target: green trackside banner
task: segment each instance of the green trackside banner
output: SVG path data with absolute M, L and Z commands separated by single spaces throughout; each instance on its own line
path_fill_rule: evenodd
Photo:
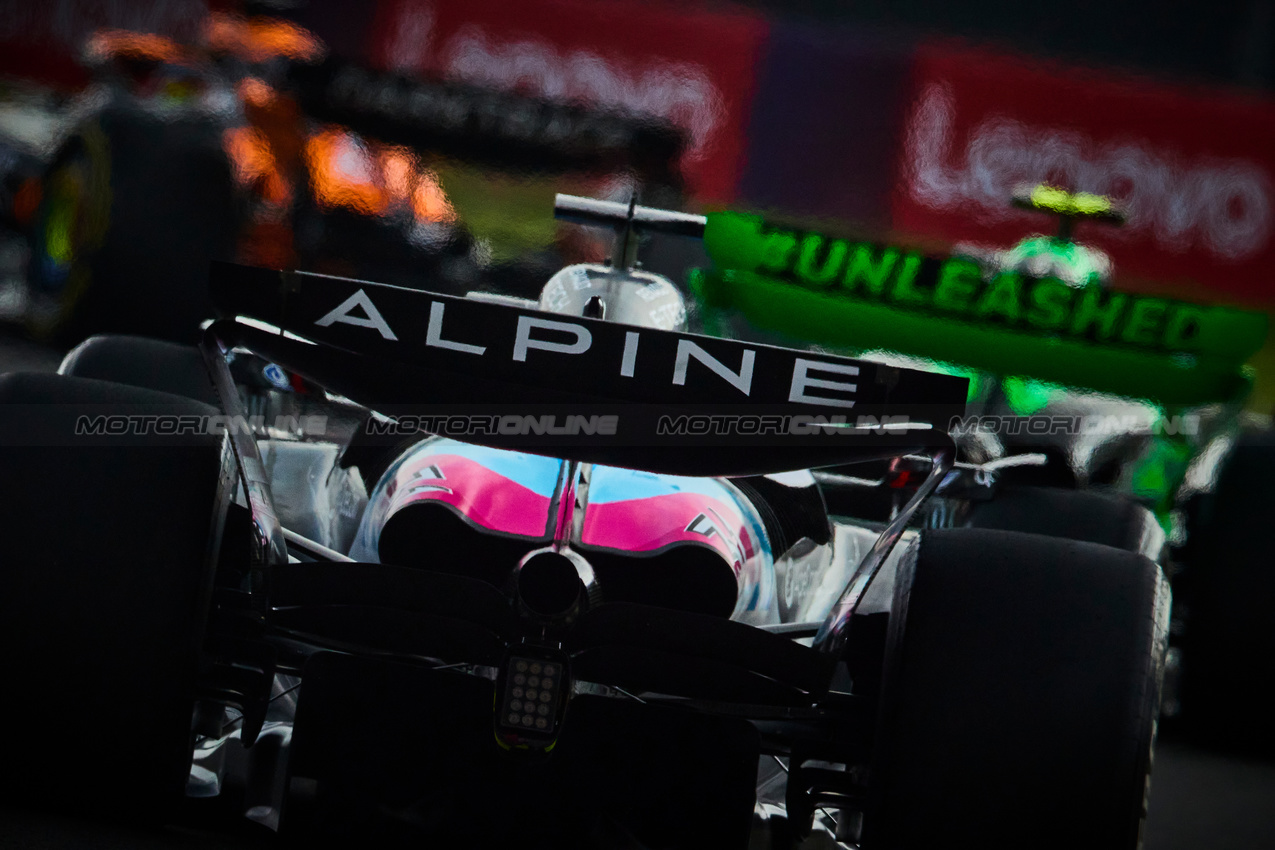
M 1010 270 L 989 276 L 973 261 L 958 257 L 939 259 L 898 248 L 774 226 L 755 215 L 724 212 L 709 214 L 704 242 L 715 268 L 698 279 L 699 294 L 707 307 L 739 309 L 756 326 L 821 345 L 857 350 L 882 349 L 954 363 L 1004 375 L 1019 375 L 1131 397 L 1147 397 L 1170 406 L 1232 399 L 1246 391 L 1249 381 L 1241 365 L 1264 344 L 1268 321 L 1265 314 L 1116 292 L 1097 286 L 1077 288 L 1052 278 L 1035 278 Z

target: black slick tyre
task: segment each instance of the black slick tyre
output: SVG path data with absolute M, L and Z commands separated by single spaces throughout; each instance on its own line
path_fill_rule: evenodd
M 1014 532 L 956 529 L 927 532 L 905 557 L 897 582 L 888 643 L 873 804 L 865 819 L 864 847 L 913 850 L 966 845 L 988 848 L 1094 848 L 1098 850 L 1128 850 L 1140 846 L 1168 629 L 1169 591 L 1159 566 L 1138 554 L 1099 545 Z
M 1143 554 L 1155 560 L 1160 558 L 1165 539 L 1164 533 L 1149 508 L 1121 495 L 1090 491 L 1038 486 L 1009 485 L 1000 489 L 991 501 L 976 504 L 971 512 L 969 525 L 974 528 L 1016 531 L 1095 543 Z
M 226 505 L 222 439 L 214 436 L 76 435 L 81 416 L 134 414 L 197 417 L 216 413 L 215 409 L 184 398 L 105 382 L 56 375 L 16 373 L 0 376 L 0 464 L 5 480 L 0 493 L 0 531 L 6 546 L 0 602 L 0 638 L 6 648 L 0 667 L 6 695 L 0 702 L 0 725 L 16 744 L 6 748 L 6 767 L 0 774 L 0 794 L 59 808 L 95 808 L 126 816 L 152 816 L 181 798 L 189 768 L 192 711 L 204 606 L 211 583 L 211 565 Z
M 195 346 L 138 336 L 105 334 L 91 337 L 73 348 L 64 358 L 59 368 L 59 374 L 115 382 L 141 388 L 174 394 L 215 406 L 219 403 L 199 349 Z
M 1270 624 L 1270 608 L 1275 599 L 1275 559 L 1272 555 L 1269 527 L 1275 511 L 1275 432 L 1246 433 L 1239 439 L 1218 480 L 1215 491 L 1206 499 L 1200 522 L 1189 532 L 1185 569 L 1179 581 L 1185 603 L 1182 666 L 1181 724 L 1199 742 L 1248 753 L 1275 754 L 1275 729 L 1267 718 L 1275 693 L 1275 633 Z

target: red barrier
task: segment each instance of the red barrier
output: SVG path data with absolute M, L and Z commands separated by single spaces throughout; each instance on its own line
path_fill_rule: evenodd
M 746 13 L 713 11 L 634 0 L 551 0 L 533 3 L 509 3 L 498 0 L 382 0 L 372 32 L 372 60 L 382 68 L 441 75 L 545 97 L 667 118 L 688 132 L 688 150 L 682 166 L 692 192 L 704 200 L 728 201 L 733 197 L 740 170 L 756 65 L 768 25 L 762 17 Z
M 36 81 L 66 90 L 76 89 L 88 82 L 89 76 L 81 63 L 81 52 L 90 35 L 102 30 L 121 30 L 160 35 L 183 45 L 195 42 L 203 30 L 209 10 L 226 7 L 229 0 L 105 0 L 87 4 L 76 0 L 43 0 L 36 2 L 10 1 L 0 3 L 0 73 Z
M 1111 194 L 1128 203 L 1130 220 L 1122 230 L 1084 224 L 1077 237 L 1110 253 L 1119 279 L 1205 285 L 1208 299 L 1275 305 L 1275 103 L 1233 93 L 1190 89 L 947 46 L 919 47 L 892 198 L 894 229 L 914 238 L 1008 246 L 1031 232 L 1047 231 L 1053 226 L 1038 215 L 1013 209 L 1007 202 L 1016 184 L 1049 181 L 1076 189 Z

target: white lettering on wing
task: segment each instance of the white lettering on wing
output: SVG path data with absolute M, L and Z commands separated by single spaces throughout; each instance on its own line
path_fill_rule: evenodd
M 694 342 L 686 339 L 678 339 L 673 380 L 673 385 L 685 385 L 690 358 L 695 359 L 740 391 L 746 396 L 750 396 L 755 358 L 755 351 L 746 348 L 742 353 L 739 373 L 734 372 Z
M 334 309 L 315 322 L 316 326 L 327 327 L 335 323 L 339 323 L 377 330 L 386 340 L 397 341 L 396 336 L 363 289 L 359 289 Z M 353 315 L 352 311 L 357 308 L 363 312 L 364 316 Z
M 528 350 L 535 349 L 566 354 L 582 354 L 588 350 L 592 342 L 591 332 L 583 325 L 525 316 L 519 316 L 513 352 L 513 361 L 526 362 Z M 557 342 L 531 338 L 532 329 L 539 329 L 571 334 L 575 340 L 569 343 Z
M 443 348 L 482 356 L 486 349 L 485 347 L 451 340 L 447 340 L 442 337 L 442 328 L 445 312 L 445 304 L 435 301 L 431 303 L 429 322 L 427 328 L 426 346 Z

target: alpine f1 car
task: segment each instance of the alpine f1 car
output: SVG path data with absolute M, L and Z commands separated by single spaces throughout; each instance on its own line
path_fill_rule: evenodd
M 148 815 L 185 794 L 301 839 L 476 846 L 645 847 L 943 846 L 1136 848 L 1141 840 L 1168 629 L 1169 595 L 1162 568 L 1138 546 L 957 524 L 958 507 L 995 484 L 995 465 L 957 461 L 947 426 L 965 410 L 967 379 L 911 368 L 685 333 L 686 311 L 672 282 L 635 268 L 639 232 L 703 235 L 703 217 L 559 195 L 559 216 L 618 231 L 611 264 L 568 266 L 548 281 L 538 304 L 451 296 L 337 277 L 219 265 L 211 273 L 218 318 L 196 348 L 122 337 L 93 337 L 68 355 L 59 375 L 10 374 L 0 379 L 7 571 L 0 616 L 6 642 L 4 728 L 31 739 L 2 773 L 6 793 Z M 816 478 L 807 469 L 898 461 L 877 487 Z M 859 494 L 864 516 L 829 516 L 824 497 L 843 486 Z

